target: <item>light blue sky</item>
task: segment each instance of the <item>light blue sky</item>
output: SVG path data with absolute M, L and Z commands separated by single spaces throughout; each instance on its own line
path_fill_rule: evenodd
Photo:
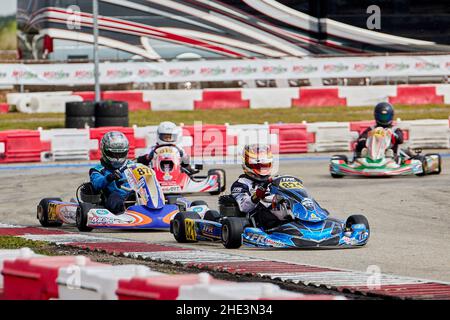
M 14 14 L 16 13 L 17 5 L 17 0 L 0 0 L 0 16 L 2 16 Z

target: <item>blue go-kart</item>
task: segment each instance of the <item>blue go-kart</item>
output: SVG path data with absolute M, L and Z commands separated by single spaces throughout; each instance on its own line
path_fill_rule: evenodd
M 278 226 L 270 229 L 264 229 L 257 225 L 252 216 L 241 213 L 233 197 L 227 195 L 219 197 L 219 212 L 210 209 L 203 214 L 190 211 L 179 211 L 171 221 L 170 231 L 178 242 L 217 241 L 221 241 L 226 248 L 238 248 L 243 244 L 254 247 L 273 248 L 300 248 L 331 247 L 344 248 L 364 246 L 368 242 L 370 231 L 368 220 L 362 215 L 351 215 L 344 221 L 329 217 L 329 212 L 321 207 L 308 193 L 304 188 L 301 180 L 292 176 L 285 175 L 276 177 L 267 184 L 269 192 L 261 202 L 261 204 L 283 219 Z

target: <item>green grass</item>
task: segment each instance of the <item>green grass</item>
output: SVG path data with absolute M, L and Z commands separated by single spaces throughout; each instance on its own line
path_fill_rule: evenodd
M 331 121 L 348 121 L 369 120 L 373 118 L 373 107 L 322 107 L 320 108 L 300 108 L 278 109 L 250 109 L 216 110 L 174 111 L 138 111 L 130 113 L 130 125 L 135 124 L 139 126 L 156 125 L 163 121 L 172 121 L 177 123 L 193 124 L 195 120 L 210 124 L 219 124 L 228 123 L 233 124 L 262 123 L 266 122 L 273 123 L 281 122 L 288 123 Z M 47 129 L 64 127 L 64 114 L 32 114 L 10 113 L 0 115 L 0 130 L 17 129 L 36 129 L 40 127 Z M 395 117 L 404 120 L 427 119 L 448 119 L 450 112 L 450 105 L 440 105 L 406 106 L 400 105 L 395 107 L 396 113 Z
M 19 237 L 9 236 L 0 236 L 0 249 L 18 249 L 22 248 L 27 247 L 33 250 L 36 254 L 50 255 L 54 255 L 50 249 L 49 251 L 49 244 L 45 242 L 25 239 Z
M 0 50 L 15 50 L 17 47 L 16 32 L 17 26 L 16 28 L 16 23 L 15 16 L 10 16 L 6 17 L 0 17 Z

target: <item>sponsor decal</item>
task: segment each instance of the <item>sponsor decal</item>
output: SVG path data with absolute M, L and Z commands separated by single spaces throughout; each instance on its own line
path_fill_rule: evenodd
M 146 68 L 142 69 L 139 69 L 138 72 L 138 76 L 142 78 L 151 78 L 164 75 L 163 74 L 163 72 L 159 70 L 150 68 Z
M 210 225 L 209 225 L 206 224 L 202 226 L 202 232 L 203 234 L 214 235 L 214 227 Z
M 64 70 L 61 70 L 57 71 L 47 71 L 43 73 L 43 77 L 50 80 L 58 80 L 65 79 L 69 78 L 70 74 L 67 72 L 62 71 Z
M 380 69 L 379 68 L 379 65 L 372 63 L 367 64 L 365 63 L 360 63 L 358 64 L 354 64 L 354 65 L 353 69 L 358 72 L 369 72 Z
M 341 63 L 337 64 L 328 64 L 324 65 L 323 70 L 326 72 L 340 72 L 348 70 L 349 68 L 348 66 Z
M 266 237 L 265 235 L 253 233 L 247 236 L 249 239 L 249 240 L 253 242 L 259 243 L 263 245 L 268 245 L 276 247 L 284 247 L 285 245 L 284 243 L 277 241 L 271 239 Z
M 89 70 L 76 70 L 74 73 L 74 77 L 77 79 L 93 79 L 94 77 L 94 72 Z
M 106 76 L 109 78 L 124 78 L 132 76 L 133 72 L 129 70 L 125 69 L 109 69 L 108 71 L 107 69 Z
M 36 79 L 38 78 L 38 75 L 35 73 L 29 71 L 17 70 L 13 70 L 12 74 L 11 74 L 13 78 L 15 78 L 18 80 L 25 79 L 23 80 Z
M 441 66 L 437 63 L 423 62 L 417 62 L 415 65 L 415 69 L 420 70 L 430 70 L 439 69 L 440 67 Z
M 224 74 L 226 73 L 226 69 L 218 67 L 211 68 L 209 67 L 204 67 L 200 69 L 200 74 L 206 76 L 215 76 L 219 75 Z
M 100 216 L 108 215 L 110 212 L 108 210 L 104 209 L 98 209 L 95 211 L 95 215 L 96 214 Z
M 389 71 L 400 71 L 405 70 L 410 68 L 410 65 L 405 63 L 385 63 L 385 64 L 384 68 Z
M 249 66 L 244 66 L 246 67 L 239 66 L 241 67 L 232 67 L 231 69 L 231 73 L 235 75 L 245 75 L 252 74 L 257 72 L 257 68 Z
M 262 71 L 263 73 L 270 74 L 281 74 L 287 72 L 287 68 L 280 66 L 263 66 Z
M 189 76 L 195 74 L 195 70 L 187 67 L 185 68 L 180 68 L 170 69 L 169 71 L 169 75 L 175 77 L 184 77 Z
M 297 73 L 310 73 L 318 71 L 318 67 L 317 66 L 309 65 L 297 65 L 292 67 L 292 72 Z
M 240 187 L 235 187 L 234 189 L 233 187 L 232 193 L 238 193 L 242 192 L 242 188 Z
M 188 240 L 195 241 L 196 239 L 195 222 L 191 219 L 185 219 L 184 221 L 185 225 L 185 229 L 186 239 Z

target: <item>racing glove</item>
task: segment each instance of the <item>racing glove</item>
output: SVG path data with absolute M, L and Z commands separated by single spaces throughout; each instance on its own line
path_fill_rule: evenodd
M 121 179 L 122 177 L 121 173 L 117 170 L 115 170 L 115 171 L 109 174 L 106 178 L 108 182 L 116 181 Z
M 266 189 L 260 186 L 260 187 L 257 188 L 252 196 L 252 202 L 256 203 L 260 200 L 264 198 L 266 193 Z

